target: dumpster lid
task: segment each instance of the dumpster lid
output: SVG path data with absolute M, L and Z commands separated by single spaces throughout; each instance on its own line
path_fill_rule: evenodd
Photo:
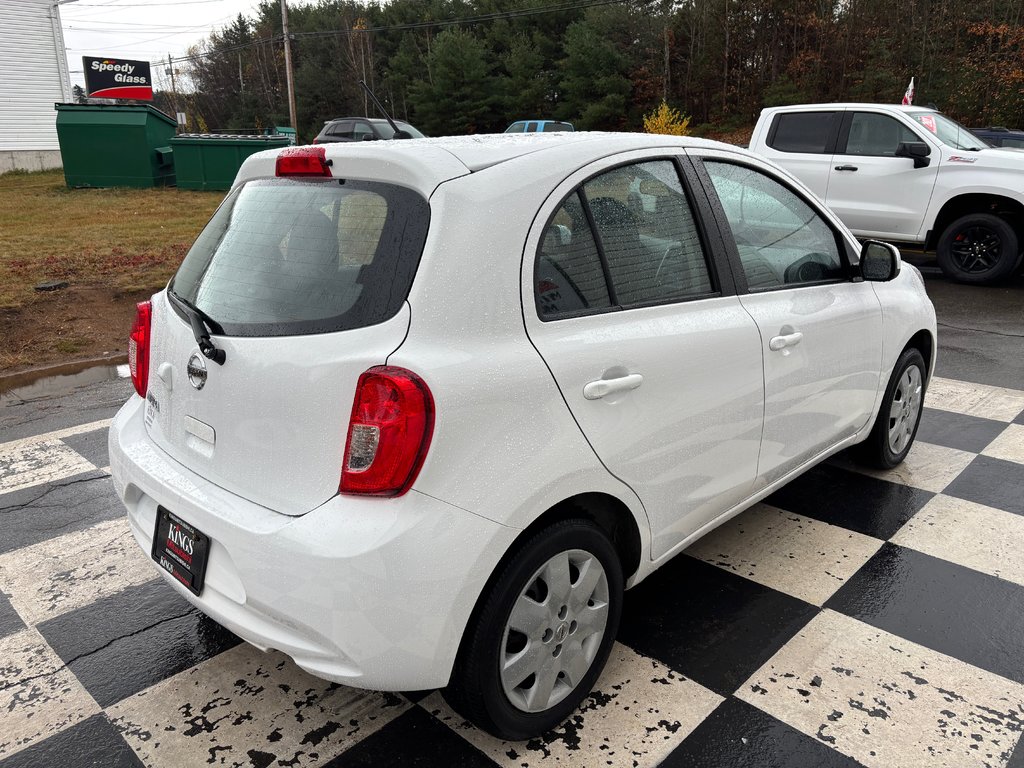
M 157 118 L 163 120 L 172 125 L 177 126 L 176 119 L 149 104 L 86 104 L 57 102 L 54 106 L 58 112 L 70 112 L 75 111 L 86 112 L 107 111 L 134 112 L 147 111 L 152 113 Z

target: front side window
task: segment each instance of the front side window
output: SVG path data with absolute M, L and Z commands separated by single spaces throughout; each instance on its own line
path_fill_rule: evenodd
M 845 275 L 836 235 L 829 225 L 811 206 L 789 189 L 765 174 L 749 167 L 723 162 L 705 161 L 704 165 L 710 176 L 733 235 L 749 288 L 753 291 L 791 287 L 796 285 L 843 280 Z
M 845 154 L 850 155 L 880 156 L 895 157 L 899 144 L 920 141 L 919 137 L 911 130 L 890 116 L 874 113 L 857 112 L 852 116 Z
M 827 154 L 831 152 L 832 135 L 840 113 L 836 112 L 798 112 L 780 114 L 775 117 L 768 142 L 769 146 L 781 152 Z
M 697 227 L 673 161 L 663 160 L 619 167 L 595 177 L 567 197 L 546 228 L 538 251 L 535 276 L 538 312 L 545 320 L 595 309 L 674 302 L 712 294 L 714 287 Z
M 429 204 L 418 194 L 405 188 L 377 182 L 333 181 L 315 182 L 277 179 L 250 181 L 230 194 L 198 237 L 169 286 L 171 293 L 193 304 L 223 326 L 227 336 L 275 336 L 336 331 L 363 327 L 382 322 L 396 313 L 407 295 L 424 246 L 429 220 Z

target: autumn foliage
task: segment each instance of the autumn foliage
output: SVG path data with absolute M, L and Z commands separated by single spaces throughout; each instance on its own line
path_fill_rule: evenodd
M 690 117 L 682 115 L 679 111 L 669 106 L 663 99 L 658 107 L 643 116 L 644 131 L 653 134 L 662 134 L 680 136 L 689 135 Z

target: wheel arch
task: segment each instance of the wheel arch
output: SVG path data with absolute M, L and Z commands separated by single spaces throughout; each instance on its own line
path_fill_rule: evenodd
M 927 378 L 929 381 L 933 371 L 933 363 L 935 359 L 935 340 L 931 332 L 926 329 L 922 329 L 914 334 L 903 348 L 905 350 L 909 348 L 916 348 L 921 353 L 926 365 L 926 372 Z
M 958 195 L 950 199 L 943 204 L 927 237 L 926 248 L 934 251 L 943 233 L 952 222 L 965 215 L 976 213 L 993 214 L 1005 220 L 1016 232 L 1020 241 L 1024 243 L 1024 204 L 1010 197 L 991 193 L 981 193 L 976 192 Z
M 520 532 L 495 565 L 476 599 L 474 606 L 464 627 L 455 663 L 459 664 L 464 652 L 467 634 L 466 630 L 475 625 L 488 595 L 505 567 L 520 551 L 525 543 L 539 531 L 563 520 L 574 519 L 590 520 L 607 534 L 620 559 L 624 580 L 628 581 L 638 570 L 641 562 L 643 545 L 639 524 L 629 507 L 619 498 L 604 492 L 582 492 L 566 498 L 551 506 Z

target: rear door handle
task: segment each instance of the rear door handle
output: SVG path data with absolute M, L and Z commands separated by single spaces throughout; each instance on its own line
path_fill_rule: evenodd
M 854 171 L 854 172 L 858 170 L 858 166 L 848 165 L 840 165 L 835 167 L 835 171 Z
M 800 343 L 803 337 L 802 332 L 795 332 L 787 334 L 776 336 L 770 339 L 769 346 L 770 350 L 775 351 L 779 351 L 788 347 L 792 347 Z
M 587 383 L 583 389 L 584 399 L 593 400 L 602 398 L 610 394 L 633 390 L 639 387 L 643 381 L 643 376 L 639 374 L 630 374 L 626 376 L 610 379 L 601 379 Z

